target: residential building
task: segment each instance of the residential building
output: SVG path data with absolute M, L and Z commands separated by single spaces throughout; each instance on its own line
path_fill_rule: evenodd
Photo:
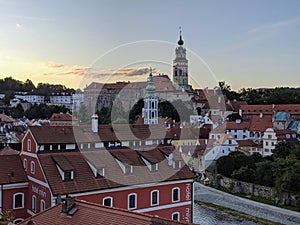
M 0 213 L 1 213 L 7 210 L 13 210 L 14 218 L 14 223 L 20 222 L 28 216 L 27 211 L 27 202 L 28 180 L 25 171 L 24 171 L 22 162 L 19 156 L 19 152 L 13 150 L 9 147 L 6 147 L 0 151 Z M 24 161 L 24 167 L 26 162 Z
M 60 199 L 68 195 L 78 199 L 119 208 L 156 215 L 169 219 L 174 218 L 175 212 L 180 221 L 192 222 L 193 182 L 194 175 L 182 159 L 174 157 L 175 150 L 171 143 L 171 138 L 166 135 L 164 126 L 156 125 L 135 125 L 121 124 L 119 125 L 101 125 L 97 127 L 77 126 L 42 126 L 30 127 L 22 142 L 23 148 L 21 154 L 22 161 L 27 163 L 26 171 L 29 181 L 29 185 L 27 201 L 29 206 L 27 211 L 30 215 L 34 215 L 60 202 Z
M 55 223 L 61 225 L 68 225 L 99 224 L 122 225 L 136 224 L 151 225 L 160 225 L 164 224 L 169 225 L 176 225 L 191 224 L 177 221 L 165 219 L 146 214 L 136 213 L 131 211 L 113 207 L 109 207 L 98 204 L 91 203 L 84 201 L 75 200 L 70 198 L 66 198 L 62 203 L 56 205 L 41 213 L 31 217 L 20 223 L 20 225 L 26 225 L 30 224 L 35 225 L 53 225 L 55 219 Z M 178 218 L 178 214 L 174 214 L 174 219 Z

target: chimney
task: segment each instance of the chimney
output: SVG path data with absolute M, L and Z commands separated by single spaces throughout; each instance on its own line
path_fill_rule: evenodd
M 75 207 L 75 198 L 73 198 L 68 196 L 63 200 L 62 204 L 62 208 L 61 213 L 63 215 L 69 215 L 71 210 Z
M 91 118 L 92 118 L 92 132 L 94 133 L 98 133 L 98 115 L 94 114 L 93 114 Z

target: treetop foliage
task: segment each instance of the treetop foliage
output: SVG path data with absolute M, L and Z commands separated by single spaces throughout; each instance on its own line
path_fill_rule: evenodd
M 221 157 L 217 161 L 217 172 L 225 176 L 237 179 L 242 181 L 255 183 L 261 185 L 273 187 L 277 188 L 277 190 L 287 192 L 300 192 L 300 147 L 287 142 L 279 142 L 276 146 L 271 157 L 261 157 L 258 153 L 247 157 L 244 153 L 238 152 L 233 152 L 226 156 Z

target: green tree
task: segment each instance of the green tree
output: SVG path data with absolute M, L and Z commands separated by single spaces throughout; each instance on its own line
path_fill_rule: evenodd
M 234 178 L 242 181 L 249 182 L 253 182 L 254 180 L 254 171 L 253 169 L 248 167 L 249 166 L 243 166 L 238 169 L 233 171 L 231 175 L 233 179 Z
M 285 158 L 290 155 L 291 152 L 295 147 L 292 143 L 283 141 L 284 142 L 280 142 L 276 144 L 275 148 L 272 152 L 273 154 L 272 156 L 276 158 Z

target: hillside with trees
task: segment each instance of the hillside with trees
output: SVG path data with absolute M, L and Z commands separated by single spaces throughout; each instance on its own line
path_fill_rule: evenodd
M 228 99 L 233 100 L 241 100 L 245 101 L 249 104 L 300 104 L 300 88 L 279 87 L 273 88 L 264 89 L 264 88 L 257 89 L 249 88 L 243 88 L 236 92 L 232 90 L 231 89 L 230 85 L 226 84 L 226 82 L 224 81 L 220 81 L 219 86 L 222 92 Z
M 279 142 L 273 151 L 272 156 L 265 157 L 263 158 L 259 153 L 248 156 L 241 152 L 231 152 L 228 156 L 224 156 L 218 159 L 216 164 L 217 172 L 221 175 L 243 181 L 276 188 L 280 192 L 289 192 L 300 193 L 300 147 L 287 142 Z

